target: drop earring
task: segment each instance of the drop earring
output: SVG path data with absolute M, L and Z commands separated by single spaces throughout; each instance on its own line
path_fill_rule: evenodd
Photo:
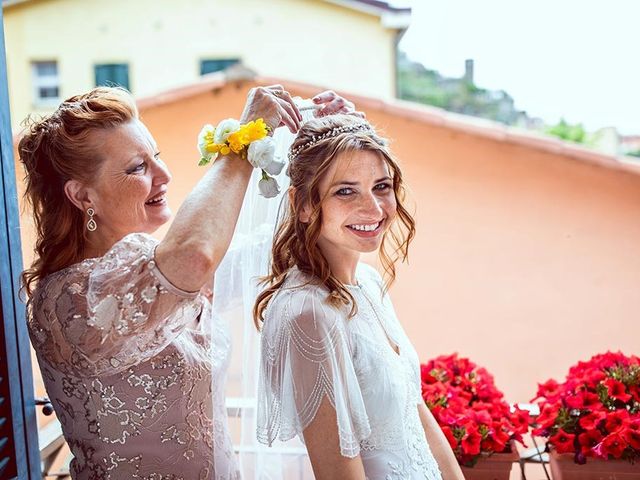
M 91 232 L 95 231 L 97 229 L 97 225 L 94 219 L 95 212 L 93 208 L 89 208 L 85 211 L 89 217 L 89 219 L 86 225 L 87 230 Z

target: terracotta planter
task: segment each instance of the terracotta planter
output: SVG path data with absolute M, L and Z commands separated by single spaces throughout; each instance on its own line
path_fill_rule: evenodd
M 518 462 L 518 455 L 514 447 L 512 453 L 505 453 L 493 454 L 489 456 L 481 458 L 474 467 L 461 467 L 465 480 L 509 480 L 510 474 L 513 464 Z
M 625 460 L 607 460 L 588 458 L 586 464 L 582 465 L 574 463 L 574 454 L 559 454 L 552 449 L 550 453 L 550 463 L 552 478 L 554 480 L 636 480 L 640 479 L 640 461 L 633 464 Z

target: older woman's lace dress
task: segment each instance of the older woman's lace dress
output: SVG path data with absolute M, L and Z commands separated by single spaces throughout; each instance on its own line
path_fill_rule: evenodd
M 368 480 L 442 479 L 439 468 L 431 452 L 419 417 L 418 406 L 422 401 L 418 356 L 397 319 L 389 297 L 382 294 L 382 281 L 374 269 L 361 263 L 357 271 L 358 285 L 348 287 L 357 304 L 358 313 L 348 320 L 346 310 L 330 307 L 326 301 L 328 290 L 295 268 L 290 272 L 283 286 L 271 300 L 266 311 L 262 341 L 262 359 L 258 403 L 258 437 L 261 442 L 271 444 L 277 439 L 285 441 L 297 435 L 304 441 L 302 433 L 314 418 L 325 395 L 336 410 L 341 454 L 348 457 L 360 455 Z M 391 345 L 399 347 L 397 353 Z
M 50 275 L 40 282 L 29 304 L 29 329 L 47 390 L 74 457 L 70 470 L 74 479 L 121 479 L 176 480 L 239 478 L 224 417 L 212 419 L 212 412 L 225 412 L 221 388 L 212 388 L 212 379 L 224 381 L 230 350 L 229 339 L 221 325 L 214 325 L 212 339 L 210 304 L 202 295 L 182 291 L 171 284 L 155 266 L 154 252 L 157 242 L 148 235 L 132 234 L 121 240 L 103 257 L 87 260 Z

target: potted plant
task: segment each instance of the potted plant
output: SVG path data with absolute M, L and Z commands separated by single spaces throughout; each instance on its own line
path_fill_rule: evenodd
M 571 367 L 563 384 L 551 379 L 539 385 L 536 399 L 540 407 L 540 414 L 536 419 L 533 434 L 548 437 L 547 446 L 550 452 L 551 471 L 555 480 L 640 479 L 640 463 L 636 463 L 640 456 L 640 357 L 608 352 L 593 357 L 588 361 L 579 363 Z
M 486 369 L 479 367 L 468 359 L 453 354 L 446 356 L 440 356 L 421 365 L 422 389 L 423 398 L 442 429 L 452 448 L 467 480 L 508 480 L 512 465 L 518 458 L 514 444 L 516 440 L 522 442 L 522 434 L 527 432 L 529 423 L 529 411 L 517 409 L 513 410 L 504 399 L 504 395 L 496 388 L 493 377 Z

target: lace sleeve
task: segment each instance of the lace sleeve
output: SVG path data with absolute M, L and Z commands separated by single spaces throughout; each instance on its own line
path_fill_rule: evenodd
M 293 290 L 282 290 L 272 300 L 266 312 L 262 341 L 261 374 L 258 397 L 258 416 L 257 435 L 260 442 L 271 445 L 276 439 L 286 441 L 297 435 L 304 441 L 302 433 L 314 418 L 322 399 L 326 396 L 335 409 L 338 423 L 340 449 L 343 456 L 354 457 L 360 453 L 360 441 L 370 435 L 370 425 L 352 361 L 351 351 L 344 322 L 344 314 L 325 303 L 326 292 L 318 287 L 306 287 Z
M 103 257 L 89 260 L 47 277 L 30 307 L 30 328 L 35 349 L 56 367 L 82 371 L 84 375 L 107 375 L 116 373 L 150 358 L 166 347 L 182 330 L 200 314 L 202 303 L 197 294 L 183 291 L 171 284 L 157 268 L 154 258 L 156 240 L 145 234 L 130 234 L 114 245 Z

